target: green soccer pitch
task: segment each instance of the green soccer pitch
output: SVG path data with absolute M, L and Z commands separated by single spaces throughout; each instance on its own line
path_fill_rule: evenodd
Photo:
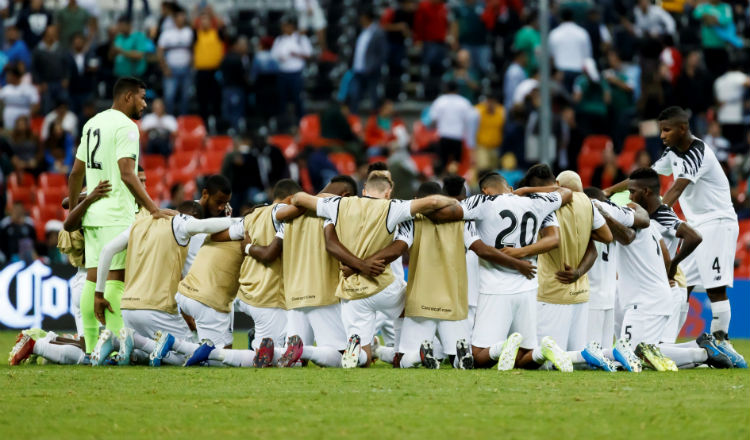
M 581 371 L 570 374 L 536 371 L 499 372 L 495 370 L 459 371 L 447 367 L 438 371 L 420 369 L 395 370 L 379 362 L 371 369 L 350 370 L 310 368 L 281 369 L 104 367 L 40 365 L 2 366 L 0 385 L 0 439 L 121 439 L 196 438 L 227 439 L 283 438 L 299 440 L 340 438 L 363 439 L 554 439 L 747 439 L 750 435 L 750 371 L 698 369 L 669 373 L 646 372 L 638 374 Z M 0 348 L 7 354 L 15 340 L 15 332 L 0 332 Z M 733 341 L 745 358 L 750 358 L 750 341 Z M 247 342 L 244 333 L 236 332 L 236 347 L 244 348 Z

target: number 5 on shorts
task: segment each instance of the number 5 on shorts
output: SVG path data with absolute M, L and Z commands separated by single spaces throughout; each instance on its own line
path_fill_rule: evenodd
M 625 334 L 628 340 L 630 340 L 632 339 L 632 335 L 630 330 L 631 330 L 632 325 L 627 325 L 625 328 Z

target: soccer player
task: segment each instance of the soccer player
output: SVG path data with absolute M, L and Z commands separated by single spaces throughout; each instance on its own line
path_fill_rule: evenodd
M 667 148 L 662 155 L 652 166 L 659 174 L 674 176 L 674 182 L 664 195 L 662 202 L 671 208 L 678 200 L 688 223 L 702 236 L 711 238 L 701 243 L 682 265 L 686 275 L 689 293 L 696 286 L 701 285 L 705 288 L 711 303 L 713 317 L 710 332 L 715 335 L 720 344 L 730 344 L 728 336 L 731 316 L 730 304 L 725 289 L 733 286 L 733 263 L 739 229 L 737 217 L 732 205 L 728 180 L 712 149 L 690 132 L 687 112 L 678 107 L 670 107 L 661 112 L 658 118 L 662 141 Z M 627 186 L 625 181 L 609 191 L 615 192 Z
M 668 250 L 657 228 L 653 225 L 643 229 L 634 231 L 612 217 L 608 211 L 599 204 L 598 206 L 619 245 L 617 249 L 618 271 L 617 291 L 620 305 L 624 310 L 621 334 L 621 338 L 627 338 L 636 349 L 636 353 L 645 365 L 660 371 L 676 370 L 678 366 L 686 367 L 701 363 L 705 363 L 720 368 L 731 368 L 732 364 L 729 358 L 717 348 L 710 334 L 702 335 L 697 342 L 702 348 L 667 347 L 660 344 L 667 335 L 667 325 L 674 308 L 671 293 L 671 288 L 667 273 L 670 262 Z M 629 189 L 632 198 L 641 190 L 646 171 L 638 169 L 632 173 L 629 182 Z M 629 360 L 616 359 L 628 370 L 630 365 Z
M 96 289 L 98 294 L 104 290 L 105 280 L 115 255 L 127 249 L 125 289 L 121 305 L 126 326 L 117 335 L 120 348 L 119 364 L 128 364 L 133 346 L 145 352 L 152 351 L 151 365 L 158 365 L 175 342 L 175 336 L 181 340 L 190 338 L 191 334 L 182 316 L 178 313 L 175 295 L 187 253 L 187 247 L 190 237 L 199 233 L 211 234 L 228 229 L 232 220 L 228 218 L 197 219 L 202 218 L 202 209 L 197 202 L 184 202 L 178 207 L 181 214 L 166 218 L 141 218 L 105 246 L 100 256 Z M 102 365 L 114 348 L 113 333 L 108 329 L 103 331 L 92 354 L 92 365 Z M 100 322 L 104 322 L 106 316 L 99 310 L 96 317 Z M 183 359 L 172 359 L 169 363 L 180 364 Z M 148 338 L 158 338 L 155 346 L 153 341 Z
M 537 341 L 536 306 L 537 279 L 483 259 L 480 262 L 480 292 L 476 319 L 472 336 L 472 348 L 476 366 L 488 367 L 497 362 L 499 370 L 508 370 L 514 367 L 537 369 L 548 359 L 560 371 L 572 371 L 572 364 L 566 353 L 549 337 L 544 338 L 540 348 Z M 504 178 L 496 172 L 483 176 L 482 188 L 489 181 L 499 194 L 494 196 L 478 195 L 470 197 L 457 206 L 436 213 L 435 217 L 445 220 L 474 220 L 481 240 L 486 245 L 493 244 L 495 248 L 522 247 L 535 243 L 544 219 L 572 199 L 572 192 L 566 188 L 522 188 L 513 193 Z
M 159 209 L 150 197 L 136 175 L 139 150 L 139 130 L 133 119 L 139 119 L 146 107 L 145 96 L 146 85 L 141 81 L 133 78 L 121 78 L 116 82 L 113 92 L 113 104 L 111 108 L 96 115 L 84 125 L 80 142 L 69 179 L 69 204 L 76 207 L 84 179 L 90 188 L 96 187 L 100 181 L 107 180 L 111 186 L 111 193 L 91 204 L 86 211 L 82 223 L 85 246 L 87 278 L 81 297 L 81 313 L 87 353 L 91 352 L 98 335 L 98 326 L 95 313 L 105 313 L 106 324 L 110 331 L 117 332 L 123 327 L 119 304 L 124 288 L 125 252 L 115 255 L 107 284 L 99 296 L 95 294 L 98 259 L 104 245 L 128 228 L 135 220 L 136 202 L 145 208 L 156 219 L 167 218 L 168 213 Z
M 325 227 L 326 237 L 335 233 L 349 256 L 341 260 L 342 256 L 333 254 L 349 267 L 356 267 L 361 264 L 357 259 L 363 259 L 383 249 L 393 242 L 396 229 L 399 223 L 412 219 L 414 215 L 432 211 L 458 203 L 453 199 L 436 195 L 417 200 L 389 200 L 393 185 L 389 176 L 381 171 L 373 171 L 368 178 L 363 191 L 363 197 L 334 197 L 322 198 L 299 192 L 291 199 L 294 205 L 316 211 L 317 215 L 329 220 Z M 371 345 L 374 336 L 375 316 L 377 310 L 386 313 L 391 320 L 397 318 L 403 309 L 405 282 L 401 279 L 396 279 L 389 265 L 380 275 L 373 277 L 360 273 L 340 277 L 335 296 L 342 299 L 342 320 L 349 337 L 347 348 L 342 357 L 342 367 L 368 366 L 372 359 Z

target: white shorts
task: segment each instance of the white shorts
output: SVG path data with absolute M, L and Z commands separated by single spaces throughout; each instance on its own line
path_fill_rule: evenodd
M 376 320 L 376 313 L 379 311 L 386 315 L 386 318 L 392 320 L 398 318 L 404 309 L 405 291 L 405 283 L 401 280 L 397 280 L 382 291 L 370 297 L 356 300 L 341 300 L 341 318 L 348 338 L 355 334 L 359 335 L 363 346 L 370 345 L 374 337 Z
M 237 309 L 249 316 L 253 319 L 255 328 L 255 335 L 252 344 L 254 350 L 258 349 L 263 338 L 272 338 L 276 347 L 281 347 L 285 345 L 287 319 L 286 315 L 287 311 L 280 308 L 261 308 L 252 306 L 242 301 L 236 301 Z
M 469 305 L 468 310 L 468 314 L 467 319 L 469 322 L 470 329 L 473 331 L 474 326 L 476 317 L 477 310 L 477 306 L 475 306 Z
M 597 342 L 604 349 L 612 347 L 614 338 L 614 308 L 605 310 L 599 309 L 589 309 L 586 342 Z
M 673 297 L 674 305 L 672 312 L 669 316 L 669 319 L 666 326 L 665 332 L 661 341 L 665 343 L 675 343 L 680 330 L 680 317 L 682 305 L 685 301 L 687 293 L 687 288 L 676 286 L 671 288 L 671 293 Z
M 183 313 L 193 318 L 195 321 L 199 340 L 207 339 L 213 342 L 215 346 L 220 348 L 233 344 L 232 323 L 231 314 L 220 312 L 193 299 L 185 296 L 178 292 L 175 297 L 177 303 Z
M 554 304 L 538 301 L 536 306 L 537 308 L 537 336 L 539 340 L 547 336 L 551 337 L 563 350 L 570 351 L 578 351 L 583 350 L 587 342 L 586 338 L 588 327 L 588 302 L 577 304 Z
M 739 230 L 737 220 L 717 219 L 694 227 L 703 237 L 701 244 L 680 264 L 686 276 L 688 286 L 701 286 L 706 289 L 724 286 L 732 287 L 734 276 L 734 260 Z
M 287 311 L 287 328 L 286 333 L 288 336 L 299 335 L 305 345 L 312 345 L 332 347 L 338 350 L 344 350 L 347 345 L 347 336 L 341 320 L 341 307 L 340 302 L 326 306 L 318 307 L 308 307 L 298 308 Z
M 520 346 L 526 349 L 533 349 L 538 346 L 537 335 L 536 300 L 537 289 L 514 294 L 480 294 L 478 299 L 477 312 L 471 338 L 473 347 L 485 348 L 505 339 L 512 333 L 517 332 L 524 336 Z
M 399 344 L 398 352 L 403 353 L 414 352 L 418 352 L 422 343 L 426 340 L 431 341 L 438 335 L 444 355 L 456 355 L 456 344 L 459 339 L 464 339 L 470 344 L 471 329 L 468 320 L 452 321 L 418 317 L 405 317 L 403 323 Z
M 69 280 L 71 293 L 71 312 L 74 317 L 76 327 L 76 331 L 80 338 L 83 334 L 83 328 L 80 307 L 80 301 L 82 292 L 87 276 L 87 268 L 79 268 L 75 275 Z
M 641 342 L 649 344 L 660 344 L 666 335 L 667 325 L 670 317 L 667 315 L 657 315 L 645 313 L 634 307 L 630 307 L 624 311 L 621 336 L 629 339 L 633 349 Z
M 396 346 L 398 341 L 395 341 L 395 329 L 394 322 L 395 320 L 384 313 L 380 311 L 376 312 L 376 316 L 375 333 L 380 332 L 383 338 L 384 342 L 386 346 Z
M 298 27 L 300 31 L 304 32 L 308 30 L 318 31 L 325 28 L 327 24 L 325 16 L 321 8 L 319 7 L 313 7 L 308 15 L 308 11 L 297 11 L 298 19 Z
M 137 333 L 145 337 L 153 339 L 157 331 L 167 332 L 179 339 L 188 340 L 192 340 L 193 336 L 183 317 L 179 313 L 175 314 L 171 314 L 163 311 L 153 310 L 141 310 L 121 309 L 125 326 L 131 328 Z

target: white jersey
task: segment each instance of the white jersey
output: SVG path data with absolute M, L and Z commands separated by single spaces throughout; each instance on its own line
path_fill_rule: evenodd
M 589 308 L 595 310 L 606 310 L 614 308 L 617 286 L 617 274 L 618 262 L 616 249 L 619 245 L 614 242 L 607 244 L 595 242 L 597 253 L 597 259 L 588 273 L 590 288 Z M 601 202 L 593 199 L 593 205 L 599 206 L 614 219 L 625 226 L 632 227 L 634 220 L 634 211 L 627 207 L 620 207 L 609 201 Z
M 699 225 L 715 219 L 729 219 L 737 221 L 737 217 L 732 205 L 728 180 L 712 149 L 707 147 L 703 141 L 694 137 L 693 141 L 688 150 L 684 152 L 668 147 L 659 159 L 654 163 L 653 168 L 658 173 L 664 175 L 673 175 L 675 180 L 682 178 L 688 179 L 691 183 L 686 187 L 679 198 L 680 205 L 690 225 Z
M 679 219 L 673 210 L 666 205 L 662 205 L 650 215 L 651 223 L 660 233 L 668 249 L 671 258 L 674 258 L 681 241 L 676 235 L 677 230 L 683 222 Z
M 246 229 L 244 224 L 246 217 L 244 217 L 233 222 L 229 229 L 230 240 L 237 241 L 242 241 L 245 237 Z M 273 226 L 276 232 L 275 236 L 283 240 L 284 236 L 284 223 L 276 219 L 276 215 L 278 210 L 287 205 L 279 203 L 272 208 L 271 214 Z
M 485 244 L 501 249 L 507 246 L 517 248 L 527 246 L 536 242 L 538 232 L 545 226 L 556 225 L 556 217 L 550 215 L 562 205 L 562 197 L 558 192 L 532 194 L 527 197 L 520 197 L 513 194 L 506 194 L 494 196 L 476 195 L 461 201 L 465 220 L 474 220 L 479 237 Z M 512 294 L 537 289 L 538 283 L 536 277 L 530 280 L 515 270 L 481 259 L 479 263 L 479 293 L 484 294 Z M 536 258 L 528 258 L 530 262 Z
M 479 258 L 474 252 L 469 249 L 474 242 L 481 239 L 478 234 L 474 223 L 467 221 L 464 228 L 464 239 L 466 247 L 467 282 L 468 300 L 468 305 L 476 307 L 478 302 L 479 292 Z

